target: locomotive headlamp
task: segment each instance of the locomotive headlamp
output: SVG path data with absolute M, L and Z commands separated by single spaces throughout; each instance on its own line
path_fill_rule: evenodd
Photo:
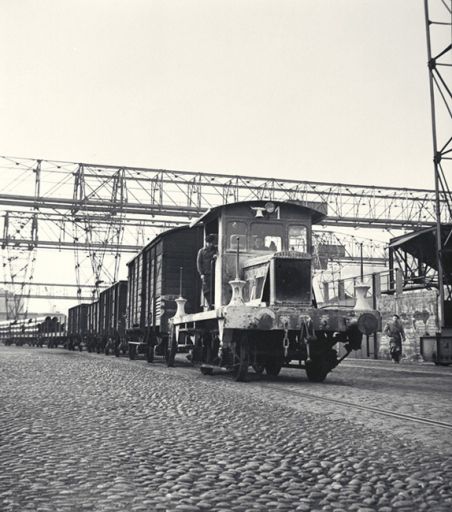
M 270 214 L 274 213 L 275 209 L 275 204 L 272 202 L 267 202 L 265 205 L 265 209 L 268 214 Z

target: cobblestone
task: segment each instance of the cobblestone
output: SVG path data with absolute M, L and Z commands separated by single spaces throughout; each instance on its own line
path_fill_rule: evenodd
M 327 421 L 324 413 L 318 411 L 318 405 L 303 401 L 303 408 L 279 400 L 262 388 L 258 394 L 252 386 L 234 384 L 226 378 L 204 377 L 195 371 L 181 372 L 159 366 L 147 366 L 144 362 L 93 355 L 0 346 L 0 450 L 0 510 L 7 512 L 30 510 L 46 512 L 83 511 L 247 511 L 286 510 L 334 512 L 357 511 L 450 510 L 452 497 L 452 463 L 439 447 L 435 449 L 347 420 L 346 415 Z

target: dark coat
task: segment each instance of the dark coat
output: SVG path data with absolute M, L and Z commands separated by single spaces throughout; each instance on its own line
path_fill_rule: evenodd
M 405 340 L 405 334 L 402 323 L 399 321 L 392 321 L 387 323 L 384 330 L 384 334 L 388 336 L 388 337 L 397 341 Z
M 217 253 L 217 249 L 214 247 L 211 248 L 207 247 L 203 247 L 198 251 L 197 260 L 197 270 L 200 275 L 210 275 L 212 271 L 211 268 L 211 263 Z

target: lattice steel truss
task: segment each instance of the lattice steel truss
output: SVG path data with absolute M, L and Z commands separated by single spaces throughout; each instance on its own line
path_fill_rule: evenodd
M 28 300 L 30 296 L 36 259 L 37 221 L 37 213 L 32 213 L 24 212 L 20 215 L 11 216 L 7 211 L 4 216 L 3 228 L 2 259 L 2 266 L 4 279 L 11 281 L 5 296 L 6 300 L 6 317 L 9 319 L 15 319 L 22 315 L 26 316 L 27 312 Z M 25 245 L 21 242 L 24 236 L 29 240 Z
M 116 279 L 122 252 L 134 252 L 162 230 L 189 222 L 203 213 L 207 208 L 234 201 L 256 199 L 309 201 L 324 202 L 328 207 L 328 217 L 316 235 L 319 266 L 325 265 L 325 259 L 356 261 L 361 258 L 384 261 L 385 255 L 372 241 L 357 242 L 354 237 L 325 231 L 325 226 L 340 226 L 357 228 L 402 229 L 433 225 L 436 217 L 435 190 L 325 183 L 309 181 L 276 179 L 208 173 L 38 160 L 10 157 L 0 157 L 0 171 L 11 177 L 11 183 L 3 189 L 0 195 L 0 208 L 8 209 L 10 217 L 21 217 L 25 211 L 34 213 L 40 237 L 23 234 L 21 241 L 15 238 L 15 245 L 75 250 L 75 269 L 80 296 L 82 285 L 90 283 L 93 287 L 93 297 L 98 293 L 100 284 L 107 284 Z M 447 198 L 439 201 L 443 216 L 450 217 Z M 5 234 L 1 242 L 7 247 L 12 242 Z
M 451 192 L 448 181 L 452 173 L 452 73 L 452 0 L 424 0 L 426 26 L 429 78 L 432 120 L 435 183 L 436 229 L 438 280 L 441 328 L 446 326 L 446 320 L 445 309 L 450 310 L 452 303 L 452 277 L 445 270 L 446 248 L 452 235 L 452 230 L 445 237 L 442 226 L 450 221 L 452 210 Z M 450 327 L 452 322 L 449 318 Z
M 233 201 L 257 199 L 310 201 L 323 202 L 328 205 L 328 217 L 325 221 L 326 225 L 395 229 L 433 226 L 436 219 L 435 190 L 354 185 L 296 180 L 273 179 L 245 176 L 233 176 L 225 174 L 166 170 L 48 161 L 42 160 L 41 165 L 41 183 L 51 185 L 38 197 L 24 185 L 22 195 L 4 193 L 0 194 L 0 205 L 20 207 L 38 206 L 41 210 L 62 212 L 67 210 L 107 216 L 118 207 L 131 220 L 138 222 L 146 218 L 169 222 L 179 219 L 184 222 L 200 215 L 208 208 Z M 36 166 L 36 160 L 0 156 L 0 168 L 11 172 L 26 173 Z M 126 183 L 127 195 L 122 202 L 111 198 L 111 187 L 98 188 L 100 183 L 111 183 L 120 170 Z M 83 173 L 85 187 L 91 186 L 91 192 L 74 197 L 74 178 Z M 439 202 L 444 220 L 451 218 L 446 197 Z

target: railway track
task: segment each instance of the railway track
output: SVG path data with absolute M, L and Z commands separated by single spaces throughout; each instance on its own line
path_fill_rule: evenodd
M 228 379 L 228 373 L 219 371 L 214 377 L 209 378 L 214 379 L 223 378 L 228 381 L 235 389 L 240 388 L 244 391 L 247 389 L 259 390 L 260 389 L 267 389 L 278 392 L 286 396 L 289 395 L 296 397 L 323 402 L 346 408 L 365 411 L 382 416 L 390 417 L 405 422 L 407 421 L 452 431 L 452 424 L 445 422 L 421 417 L 402 413 L 395 412 L 375 407 L 358 404 L 354 402 L 327 397 L 292 389 L 284 385 L 279 385 L 262 381 L 254 381 L 238 384 Z M 172 367 L 170 372 L 186 377 L 195 371 L 199 372 L 199 368 L 179 362 L 180 366 Z M 153 371 L 165 373 L 169 370 L 165 364 L 156 364 L 152 365 Z M 128 359 L 122 358 L 117 360 L 126 363 L 132 362 Z M 135 360 L 133 364 L 139 364 L 143 362 L 142 360 Z M 103 359 L 103 355 L 91 354 L 98 357 Z
M 262 383 L 258 386 L 253 387 L 257 387 L 269 389 L 294 396 L 310 399 L 314 399 L 320 401 L 329 403 L 343 407 L 356 409 L 374 413 L 382 416 L 386 416 L 405 421 L 409 421 L 435 427 L 446 429 L 452 431 L 452 424 L 444 422 L 396 412 L 382 409 L 375 407 L 358 404 L 342 400 L 320 396 L 316 394 L 307 393 L 271 384 Z
M 452 431 L 452 424 L 445 422 L 421 417 L 382 409 L 377 407 L 363 405 L 348 401 L 322 396 L 316 394 L 295 390 L 285 386 L 259 381 L 238 384 L 243 388 L 261 389 L 263 388 L 279 392 L 286 395 L 329 403 L 338 406 L 346 408 L 352 408 L 356 410 L 360 410 L 383 416 L 389 417 L 403 421 L 408 421 L 425 425 L 444 429 Z M 194 369 L 192 366 L 176 367 L 171 370 L 177 372 L 181 370 L 181 374 L 186 374 L 187 370 L 190 372 Z M 213 376 L 217 379 L 221 374 Z M 227 373 L 223 373 L 224 377 L 227 378 Z M 236 384 L 231 381 L 231 384 Z

